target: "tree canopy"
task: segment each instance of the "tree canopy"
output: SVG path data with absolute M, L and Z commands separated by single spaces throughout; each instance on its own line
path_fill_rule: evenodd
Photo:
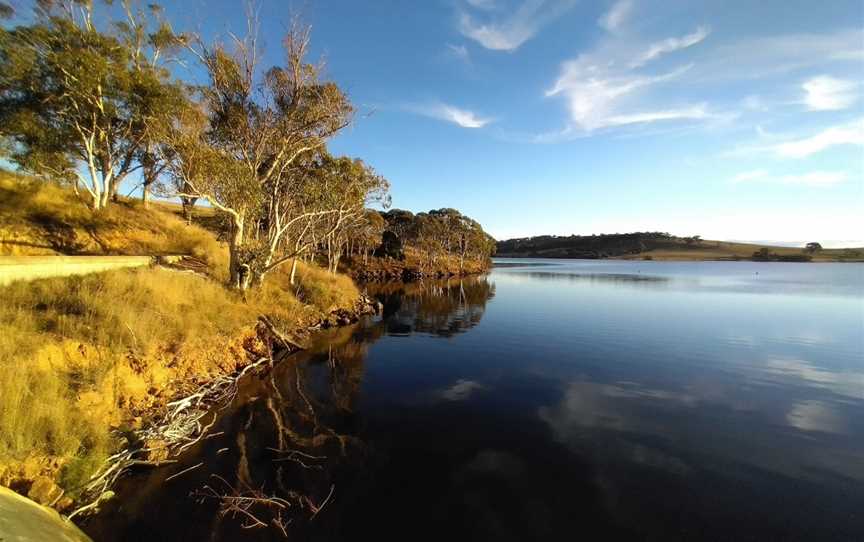
M 50 2 L 41 2 L 36 23 L 0 30 L 0 134 L 5 140 L 4 148 L 10 160 L 26 171 L 72 183 L 75 188 L 84 186 L 94 210 L 105 208 L 123 179 L 141 166 L 141 154 L 155 125 L 166 120 L 184 99 L 182 88 L 170 80 L 170 73 L 155 61 L 142 61 L 145 49 L 154 52 L 154 58 L 175 39 L 169 28 L 164 26 L 152 34 L 146 34 L 133 12 L 129 11 L 129 21 L 116 24 L 114 33 L 102 32 L 92 22 L 92 3 L 79 3 L 82 15 L 75 17 L 75 11 L 59 9 Z

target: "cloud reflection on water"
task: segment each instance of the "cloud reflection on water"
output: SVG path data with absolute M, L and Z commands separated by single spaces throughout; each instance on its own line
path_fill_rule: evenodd
M 830 433 L 847 434 L 849 429 L 847 420 L 826 403 L 819 401 L 807 400 L 795 404 L 787 414 L 786 418 L 789 424 L 794 427 L 803 431 L 817 431 Z
M 439 396 L 444 399 L 450 401 L 463 401 L 469 399 L 475 391 L 485 389 L 485 386 L 475 381 L 463 379 L 459 379 L 452 385 L 439 392 Z
M 808 362 L 798 359 L 773 358 L 766 361 L 765 370 L 769 379 L 778 380 L 783 384 L 787 385 L 791 383 L 824 389 L 828 390 L 835 394 L 856 399 L 864 399 L 864 372 L 840 370 L 828 370 L 819 368 Z

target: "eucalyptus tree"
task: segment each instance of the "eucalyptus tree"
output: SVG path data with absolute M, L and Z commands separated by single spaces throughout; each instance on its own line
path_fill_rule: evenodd
M 821 244 L 817 242 L 810 242 L 806 244 L 805 248 L 805 252 L 810 253 L 815 253 L 820 251 L 824 249 L 823 248 Z
M 459 259 L 460 271 L 464 270 L 466 258 L 471 259 L 484 259 L 489 257 L 494 251 L 495 241 L 483 230 L 481 225 L 476 221 L 467 216 L 459 214 L 455 223 L 452 234 Z
M 387 224 L 387 228 L 402 240 L 406 240 L 410 234 L 412 229 L 415 216 L 411 211 L 400 209 L 389 209 L 383 216 Z
M 157 4 L 148 3 L 145 10 L 131 0 L 123 0 L 122 5 L 126 20 L 115 21 L 114 25 L 122 42 L 130 52 L 132 70 L 156 70 L 164 79 L 168 77 L 168 67 L 173 63 L 180 63 L 180 54 L 189 43 L 191 35 L 176 32 L 164 17 L 162 7 Z M 186 88 L 179 83 L 165 81 L 157 90 L 158 96 L 140 96 L 143 106 L 136 130 L 140 134 L 141 142 L 136 158 L 141 170 L 142 203 L 145 208 L 149 207 L 150 195 L 174 158 L 170 148 L 166 147 L 164 138 L 166 129 L 176 122 L 177 118 L 185 108 L 189 99 Z M 184 214 L 194 201 L 184 200 Z
M 232 50 L 220 43 L 208 45 L 199 42 L 193 50 L 209 74 L 209 83 L 200 89 L 201 110 L 207 118 L 204 124 L 179 124 L 174 135 L 166 138 L 179 163 L 171 168 L 181 187 L 175 195 L 205 199 L 230 219 L 229 249 L 230 253 L 229 273 L 231 286 L 243 290 L 259 282 L 273 269 L 295 258 L 304 243 L 289 243 L 288 234 L 311 229 L 310 221 L 339 211 L 339 207 L 320 205 L 327 199 L 305 167 L 324 147 L 327 140 L 349 124 L 353 115 L 353 107 L 336 84 L 322 79 L 321 67 L 307 62 L 309 30 L 294 24 L 284 39 L 285 65 L 273 67 L 262 73 L 258 68 L 259 49 L 251 23 L 247 38 L 234 38 Z M 187 163 L 205 156 L 209 165 L 201 168 Z M 205 169 L 213 174 L 201 175 L 197 169 Z
M 127 40 L 120 36 L 101 31 L 94 25 L 94 5 L 86 0 L 49 1 L 37 2 L 37 16 L 32 24 L 0 30 L 0 136 L 4 139 L 9 159 L 24 170 L 50 178 L 70 181 L 77 192 L 83 186 L 95 211 L 105 208 L 122 180 L 142 165 L 138 159 L 147 139 L 147 126 L 177 98 L 176 88 L 169 84 L 169 72 L 157 65 L 136 62 L 136 51 Z
M 441 257 L 458 258 L 460 271 L 464 271 L 466 260 L 487 260 L 495 251 L 495 240 L 485 232 L 479 223 L 455 209 L 448 207 L 414 215 L 410 212 L 396 209 L 383 213 L 387 229 L 397 234 L 404 244 L 412 248 L 417 254 L 423 267 L 433 267 Z
M 358 253 L 362 256 L 364 263 L 367 263 L 370 255 L 381 245 L 384 232 L 387 226 L 386 222 L 381 213 L 372 209 L 365 209 L 358 221 L 355 233 L 352 237 L 351 240 Z
M 367 221 L 367 205 L 376 204 L 388 207 L 390 202 L 388 193 L 389 185 L 387 181 L 361 160 L 344 157 L 335 158 L 325 154 L 319 172 L 321 177 L 318 184 L 322 191 L 322 208 L 334 211 L 321 216 L 321 227 L 323 233 L 320 237 L 326 249 L 329 271 L 336 273 L 339 262 L 350 240 L 361 232 Z
M 430 268 L 434 267 L 439 258 L 444 253 L 445 247 L 443 240 L 446 236 L 443 221 L 433 214 L 422 212 L 416 214 L 409 234 L 414 246 L 421 254 L 425 255 L 425 261 L 421 259 L 421 262 Z

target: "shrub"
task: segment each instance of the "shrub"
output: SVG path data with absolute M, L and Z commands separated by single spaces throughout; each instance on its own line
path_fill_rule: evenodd
M 314 264 L 298 263 L 297 276 L 297 297 L 301 301 L 312 305 L 324 313 L 328 313 L 339 307 L 351 307 L 356 300 L 359 294 L 357 287 L 349 277 L 339 274 L 334 274 Z

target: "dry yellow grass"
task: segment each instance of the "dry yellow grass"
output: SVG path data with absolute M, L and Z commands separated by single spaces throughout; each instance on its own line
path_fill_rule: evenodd
M 207 261 L 216 273 L 227 265 L 227 251 L 213 233 L 197 225 L 188 225 L 167 205 L 155 205 L 150 209 L 144 209 L 138 201 L 120 201 L 97 213 L 92 211 L 69 190 L 56 185 L 7 172 L 0 171 L 0 255 L 102 254 L 132 255 L 187 254 Z
M 191 254 L 208 262 L 209 277 L 159 268 L 145 268 L 16 283 L 0 288 L 0 436 L 0 484 L 23 482 L 41 473 L 56 477 L 67 492 L 73 492 L 119 444 L 114 430 L 130 426 L 180 392 L 187 391 L 209 378 L 230 372 L 246 362 L 246 351 L 256 345 L 253 327 L 258 315 L 266 314 L 288 331 L 303 328 L 338 308 L 353 308 L 360 293 L 348 277 L 331 275 L 317 266 L 300 264 L 295 287 L 289 284 L 287 266 L 271 273 L 262 287 L 242 296 L 223 287 L 227 266 L 227 251 L 211 231 L 183 222 L 170 204 L 158 204 L 146 211 L 136 202 L 122 202 L 94 214 L 66 189 L 7 173 L 0 173 L 0 255 L 71 254 Z
M 228 342 L 238 329 L 254 320 L 255 306 L 241 303 L 219 285 L 200 277 L 154 268 L 12 284 L 0 290 L 4 302 L 0 312 L 0 458 L 19 461 L 34 455 L 55 458 L 64 464 L 67 488 L 75 487 L 110 448 L 109 428 L 122 425 L 131 407 L 146 408 L 153 388 L 170 393 L 165 377 L 183 374 L 165 369 L 178 360 L 197 360 L 205 349 Z M 216 367 L 189 367 L 205 375 Z
M 247 361 L 241 342 L 252 340 L 252 327 L 258 315 L 266 314 L 289 330 L 306 326 L 338 307 L 352 307 L 359 293 L 348 277 L 334 276 L 315 266 L 300 265 L 296 290 L 290 289 L 285 271 L 278 271 L 258 290 L 248 292 L 244 300 L 215 281 L 192 274 L 157 268 L 116 271 L 82 276 L 16 283 L 0 289 L 4 302 L 0 308 L 0 483 L 9 483 L 22 475 L 15 468 L 35 457 L 50 459 L 42 464 L 50 472 L 52 464 L 62 466 L 62 487 L 73 491 L 119 443 L 111 438 L 111 430 L 129 425 L 133 419 L 174 395 L 216 375 L 230 372 Z M 3 475 L 3 465 L 13 467 Z
M 323 312 L 328 313 L 340 307 L 350 307 L 355 303 L 359 295 L 359 291 L 350 277 L 340 274 L 332 274 L 325 269 L 314 264 L 298 263 L 295 291 L 298 299 L 305 303 L 313 305 Z M 288 267 L 281 269 L 284 282 L 287 277 Z M 286 281 L 283 287 L 289 287 Z

